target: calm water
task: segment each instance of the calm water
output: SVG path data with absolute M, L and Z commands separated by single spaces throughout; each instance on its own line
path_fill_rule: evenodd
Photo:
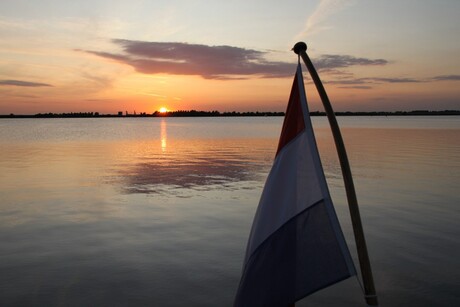
M 282 118 L 141 118 L 110 119 L 0 119 L 0 306 L 231 306 L 240 275 L 244 251 L 253 215 L 276 149 Z M 460 306 L 460 117 L 341 117 L 341 124 L 353 172 L 381 306 Z M 313 118 L 325 171 L 340 220 L 355 261 L 356 255 L 339 166 L 325 118 Z M 296 306 L 363 306 L 361 291 L 357 279 L 351 278 L 305 299 Z

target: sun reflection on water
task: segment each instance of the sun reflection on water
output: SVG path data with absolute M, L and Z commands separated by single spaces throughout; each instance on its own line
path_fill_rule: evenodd
M 164 152 L 166 151 L 167 143 L 167 128 L 166 119 L 162 119 L 161 122 L 160 126 L 161 132 L 161 136 L 160 134 L 161 140 L 161 146 L 162 152 Z
M 164 132 L 167 123 L 161 123 L 160 147 L 151 147 L 148 142 L 123 142 L 113 146 L 124 149 L 117 154 L 119 161 L 112 168 L 113 173 L 105 177 L 110 184 L 117 183 L 123 193 L 131 194 L 136 193 L 157 193 L 162 194 L 172 192 L 177 192 L 177 189 L 210 189 L 229 188 L 233 183 L 257 180 L 261 174 L 266 174 L 273 159 L 273 139 L 264 140 L 250 139 L 237 141 L 233 139 L 227 140 L 206 139 L 198 140 L 177 140 L 173 138 L 168 141 L 169 149 L 166 153 L 166 138 Z M 260 155 L 265 158 L 260 161 Z

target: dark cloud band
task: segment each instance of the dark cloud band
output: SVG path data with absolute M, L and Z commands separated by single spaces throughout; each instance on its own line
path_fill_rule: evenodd
M 52 87 L 52 85 L 44 83 L 32 82 L 16 80 L 0 80 L 0 85 L 9 86 L 31 87 Z
M 460 81 L 460 75 L 443 75 L 441 76 L 437 76 L 433 78 L 433 80 L 438 81 Z
M 132 66 L 136 71 L 147 74 L 157 74 L 161 73 L 181 75 L 199 75 L 207 79 L 232 79 L 257 75 L 268 78 L 291 76 L 295 69 L 295 65 L 291 63 L 269 61 L 264 58 L 265 52 L 242 48 L 229 46 L 211 46 L 196 44 L 136 41 L 116 39 L 112 42 L 122 47 L 123 54 L 117 54 L 105 52 L 91 51 L 87 52 Z
M 388 61 L 383 59 L 375 59 L 359 58 L 347 55 L 323 55 L 315 60 L 315 66 L 319 69 L 328 69 L 343 68 L 356 65 L 365 66 L 384 65 L 388 64 Z
M 156 74 L 161 73 L 181 75 L 198 75 L 208 79 L 243 79 L 252 76 L 267 78 L 291 77 L 295 70 L 295 64 L 286 62 L 270 61 L 265 58 L 269 52 L 230 46 L 211 46 L 199 44 L 195 44 L 164 42 L 151 42 L 115 39 L 111 41 L 120 46 L 123 52 L 120 54 L 96 51 L 86 51 L 86 52 L 132 66 L 136 71 L 147 74 Z M 344 55 L 324 55 L 318 59 L 316 64 L 319 69 L 327 69 L 342 68 L 357 65 L 384 65 L 388 63 L 386 60 L 380 59 L 375 60 Z

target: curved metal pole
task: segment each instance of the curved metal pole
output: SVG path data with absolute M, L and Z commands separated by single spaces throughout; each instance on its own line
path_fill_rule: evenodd
M 332 107 L 322 83 L 311 61 L 306 52 L 307 48 L 306 44 L 302 42 L 298 42 L 293 49 L 295 53 L 301 56 L 315 84 L 325 109 L 326 114 L 328 118 L 337 150 L 342 171 L 346 192 L 353 228 L 357 249 L 361 272 L 364 285 L 366 304 L 373 306 L 377 306 L 378 302 L 373 279 L 372 272 L 365 239 L 355 190 L 349 162 L 341 133 Z

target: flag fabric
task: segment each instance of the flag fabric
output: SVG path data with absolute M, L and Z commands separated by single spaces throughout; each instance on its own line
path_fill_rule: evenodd
M 274 163 L 268 177 L 256 212 L 247 246 L 242 275 L 234 303 L 234 307 L 247 307 L 268 306 L 285 307 L 312 293 L 356 274 L 352 260 L 332 204 L 316 143 L 307 104 L 301 68 L 299 63 L 294 80 L 285 117 Z

